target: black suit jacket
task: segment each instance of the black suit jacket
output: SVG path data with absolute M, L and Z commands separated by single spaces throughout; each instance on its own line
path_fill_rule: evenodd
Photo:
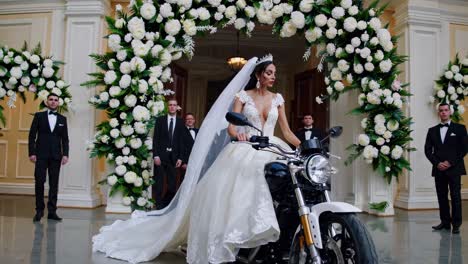
M 59 160 L 64 156 L 69 156 L 69 143 L 67 123 L 66 117 L 60 114 L 57 114 L 57 121 L 54 130 L 51 132 L 48 119 L 48 111 L 35 113 L 29 133 L 29 139 L 28 143 L 29 151 L 29 156 L 34 155 L 39 159 L 50 159 L 48 158 Z
M 190 133 L 190 130 L 186 127 L 187 132 L 186 134 L 186 138 L 184 144 L 185 149 L 186 153 L 185 152 L 186 161 L 188 162 L 189 157 L 192 150 L 193 146 L 195 140 L 194 139 Z M 199 129 L 197 128 L 193 128 L 193 129 L 195 132 L 195 138 L 197 137 Z
M 425 155 L 432 164 L 432 176 L 447 175 L 465 175 L 466 171 L 463 159 L 467 152 L 468 144 L 467 134 L 465 126 L 457 123 L 451 122 L 445 137 L 444 143 L 442 143 L 439 124 L 430 128 L 427 133 L 425 145 Z M 437 169 L 438 162 L 443 162 L 448 161 L 452 166 L 447 170 L 442 172 Z
M 170 163 L 174 163 L 179 159 L 186 163 L 187 162 L 186 151 L 184 144 L 188 132 L 186 128 L 182 119 L 177 117 L 174 129 L 172 145 L 169 139 L 168 123 L 167 118 L 167 114 L 156 118 L 153 141 L 153 157 L 159 156 L 162 162 Z M 172 151 L 167 151 L 168 148 L 172 149 Z
M 316 137 L 320 140 L 322 140 L 324 138 L 324 134 L 320 129 L 316 128 L 312 128 L 312 133 L 310 138 L 312 138 Z M 301 142 L 305 141 L 305 133 L 306 131 L 303 127 L 296 132 L 295 133 L 296 137 L 298 137 L 298 138 Z

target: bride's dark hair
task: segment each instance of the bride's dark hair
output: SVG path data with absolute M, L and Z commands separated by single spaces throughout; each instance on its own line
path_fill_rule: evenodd
M 244 90 L 248 90 L 255 89 L 256 87 L 257 79 L 257 75 L 260 75 L 260 77 L 269 65 L 274 64 L 273 61 L 266 61 L 257 65 L 252 73 L 250 77 L 250 79 L 246 86 Z

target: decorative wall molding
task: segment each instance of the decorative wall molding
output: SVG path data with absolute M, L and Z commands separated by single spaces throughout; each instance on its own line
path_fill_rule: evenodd
M 3 161 L 0 161 L 1 162 L 4 162 L 4 168 L 3 172 L 0 172 L 0 178 L 6 178 L 8 165 L 8 140 L 0 140 L 0 146 L 2 146 L 2 144 L 5 148 L 4 154 L 5 158 Z
M 0 193 L 3 194 L 15 194 L 34 195 L 35 193 L 35 188 L 34 183 L 0 183 Z M 44 195 L 47 197 L 49 189 L 47 181 L 44 187 Z

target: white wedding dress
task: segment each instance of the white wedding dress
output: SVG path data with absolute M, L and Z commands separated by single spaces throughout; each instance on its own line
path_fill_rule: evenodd
M 272 201 L 263 171 L 265 164 L 276 159 L 276 154 L 254 150 L 250 145 L 239 143 L 229 143 L 222 150 L 200 179 L 196 177 L 198 183 L 186 178 L 176 196 L 181 201 L 171 202 L 170 207 L 175 203 L 175 207 L 153 213 L 134 212 L 131 219 L 124 221 L 117 221 L 109 226 L 102 227 L 99 234 L 93 237 L 93 251 L 103 252 L 109 257 L 125 260 L 134 263 L 152 260 L 162 252 L 177 250 L 179 245 L 187 244 L 187 263 L 194 264 L 233 262 L 240 248 L 251 248 L 278 240 L 280 232 L 276 218 Z M 264 135 L 269 136 L 271 141 L 289 149 L 287 144 L 273 135 L 278 118 L 278 107 L 284 103 L 283 97 L 278 93 L 274 99 L 266 121 L 263 125 L 259 113 L 252 98 L 243 90 L 235 95 L 244 105 L 242 113 L 257 127 L 263 127 Z M 198 156 L 192 152 L 187 173 L 190 174 L 191 162 L 196 164 Z M 258 135 L 257 131 L 251 128 L 245 128 L 245 132 L 250 135 Z M 203 124 L 199 134 L 203 133 Z M 179 197 L 191 197 L 183 200 Z M 224 116 L 225 112 L 216 114 Z M 193 147 L 197 148 L 197 141 Z M 205 129 L 206 134 L 210 131 Z M 200 169 L 197 173 L 202 173 Z

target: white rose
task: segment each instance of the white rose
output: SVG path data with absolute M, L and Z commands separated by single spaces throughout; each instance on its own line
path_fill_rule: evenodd
M 221 4 L 221 0 L 208 0 L 208 2 L 211 6 L 216 7 L 217 7 Z
M 117 184 L 117 180 L 118 180 L 116 176 L 114 175 L 110 175 L 112 176 L 108 176 L 107 179 L 107 183 L 111 186 L 113 186 L 116 182 Z
M 113 86 L 109 88 L 109 94 L 113 97 L 115 97 L 119 95 L 121 91 L 121 88 L 118 86 Z
M 20 66 L 21 70 L 25 71 L 29 68 L 29 64 L 25 61 L 21 63 Z
M 120 131 L 117 129 L 115 128 L 111 130 L 110 133 L 111 137 L 114 138 L 118 138 L 120 135 Z
M 308 12 L 312 11 L 313 7 L 314 0 L 302 0 L 299 5 L 300 12 L 301 11 L 305 13 L 309 13 Z
M 126 169 L 125 165 L 120 165 L 116 167 L 115 170 L 116 174 L 120 176 L 124 175 L 127 171 L 127 167 Z
M 146 68 L 146 64 L 144 60 L 142 58 L 138 57 L 133 57 L 130 62 L 131 70 L 134 71 L 143 72 Z
M 375 17 L 371 19 L 369 23 L 369 26 L 376 31 L 381 28 L 381 22 L 379 18 L 378 18 Z
M 402 108 L 402 104 L 403 104 L 402 100 L 399 100 L 395 99 L 393 103 L 394 107 L 395 105 L 396 107 L 401 109 Z
M 124 61 L 126 58 L 127 54 L 125 50 L 121 50 L 117 52 L 116 56 L 119 61 Z
M 274 19 L 271 12 L 272 11 L 268 11 L 263 8 L 261 8 L 257 10 L 257 18 L 259 22 L 264 24 L 268 24 L 270 25 L 274 23 Z M 291 24 L 293 23 L 291 21 L 287 21 Z M 284 29 L 284 24 L 283 27 Z
M 336 28 L 337 24 L 337 21 L 335 19 L 331 18 L 329 18 L 327 22 L 328 27 L 331 28 Z
M 446 95 L 444 90 L 440 90 L 437 92 L 437 96 L 440 98 L 444 98 L 445 96 Z
M 125 95 L 124 102 L 125 100 L 125 105 L 129 107 L 130 107 L 130 108 L 135 106 L 137 102 L 137 97 L 135 95 L 131 94 L 126 96 Z
M 363 157 L 366 159 L 372 159 L 374 156 L 374 147 L 372 145 L 368 145 L 364 148 L 363 153 Z
M 149 110 L 145 107 L 138 105 L 133 109 L 132 113 L 136 121 L 146 121 L 150 119 L 150 115 Z
M 284 38 L 286 37 L 290 37 L 296 34 L 297 29 L 295 25 L 290 21 L 289 21 L 285 23 L 284 23 L 280 33 L 280 37 Z
M 129 155 L 130 151 L 130 148 L 128 147 L 124 147 L 122 150 L 122 154 L 125 155 Z M 126 160 L 123 161 L 128 162 L 128 157 L 126 157 Z
M 124 178 L 125 182 L 130 183 L 134 183 L 137 177 L 135 173 L 131 171 L 129 171 L 125 173 Z
M 403 151 L 403 149 L 399 146 L 398 145 L 394 147 L 391 153 L 391 157 L 396 160 L 401 158 Z
M 357 27 L 357 22 L 355 18 L 353 17 L 349 17 L 344 20 L 344 29 L 348 32 L 354 32 Z
M 315 42 L 316 40 L 322 36 L 322 30 L 319 28 L 317 27 L 313 29 L 309 29 L 305 32 L 305 36 L 306 40 L 310 42 L 311 43 Z
M 134 127 L 136 133 L 139 134 L 145 134 L 147 132 L 146 129 L 146 125 L 144 123 L 140 122 L 135 122 Z
M 111 99 L 109 102 L 109 106 L 112 108 L 116 108 L 120 105 L 120 101 L 116 99 Z
M 131 198 L 129 197 L 123 197 L 122 199 L 122 203 L 127 206 L 129 206 L 131 203 Z
M 345 9 L 347 9 L 351 7 L 352 5 L 352 0 L 343 0 L 340 2 L 340 6 Z
M 387 122 L 387 126 L 388 130 L 394 132 L 392 131 L 396 131 L 399 127 L 399 123 L 395 120 L 389 120 L 391 121 Z
M 135 39 L 140 39 L 140 40 L 144 38 L 146 32 L 145 29 L 145 24 L 142 18 L 136 17 L 134 17 L 128 22 L 127 27 L 129 31 Z
M 244 9 L 246 6 L 247 5 L 245 1 L 243 0 L 239 0 L 236 2 L 236 6 L 240 9 Z
M 224 12 L 225 16 L 226 16 L 226 18 L 230 19 L 236 17 L 236 15 L 237 11 L 235 6 L 229 6 L 229 8 L 228 6 Z
M 451 71 L 446 71 L 444 75 L 446 77 L 444 78 L 451 79 L 455 76 L 454 75 Z
M 129 62 L 125 61 L 121 63 L 119 67 L 120 72 L 124 74 L 129 74 L 131 71 L 131 67 Z
M 369 119 L 365 118 L 361 120 L 361 127 L 364 129 L 368 128 L 367 127 L 367 120 Z
M 335 89 L 340 92 L 341 91 L 344 89 L 344 84 L 341 82 L 339 81 L 335 83 L 334 86 Z
M 250 6 L 246 7 L 244 11 L 246 15 L 250 18 L 253 18 L 254 17 L 256 13 L 255 12 L 255 8 L 254 8 Z M 272 9 L 272 13 L 274 16 L 274 13 Z M 282 9 L 281 10 L 282 12 Z
M 386 145 L 385 145 L 381 147 L 380 151 L 382 154 L 387 155 L 390 153 L 390 147 Z
M 23 86 L 27 86 L 29 85 L 31 80 L 30 77 L 26 76 L 27 77 L 22 77 L 21 79 L 21 83 Z M 1 84 L 0 87 L 2 86 Z
M 331 72 L 330 71 L 330 76 L 331 80 L 335 81 L 339 81 L 342 80 L 342 75 L 341 71 L 337 68 L 333 68 Z
M 197 31 L 195 22 L 193 20 L 189 19 L 183 22 L 183 28 L 186 34 L 190 36 L 192 36 L 196 35 Z
M 121 49 L 121 44 L 120 46 L 121 39 L 119 35 L 115 34 L 111 34 L 108 38 L 108 46 L 111 50 L 115 52 Z
M 328 39 L 334 39 L 336 37 L 337 33 L 337 29 L 335 28 L 331 28 L 327 29 L 327 30 L 325 34 Z
M 314 19 L 315 24 L 319 27 L 321 27 L 327 24 L 327 20 L 328 20 L 326 16 L 322 14 L 318 14 L 320 15 L 317 15 Z
M 375 90 L 380 88 L 380 84 L 374 80 L 372 80 L 367 84 L 369 84 L 369 88 L 372 90 Z
M 460 114 L 464 114 L 465 110 L 464 106 L 463 105 L 459 105 L 458 104 L 457 109 Z
M 295 11 L 291 13 L 291 20 L 290 20 L 294 25 L 296 28 L 301 29 L 304 27 L 305 23 L 305 17 L 303 13 L 298 11 Z
M 455 65 L 452 65 L 450 69 L 453 73 L 458 73 L 460 70 L 459 66 Z
M 367 62 L 364 66 L 364 68 L 367 70 L 365 71 L 371 72 L 373 71 L 375 67 L 371 62 Z
M 285 14 L 290 14 L 293 10 L 293 6 L 291 4 L 287 3 L 283 3 L 281 4 L 283 8 Z
M 345 51 L 349 54 L 353 53 L 354 51 L 354 46 L 350 45 L 352 44 L 347 44 L 345 47 Z
M 140 206 L 144 206 L 147 202 L 147 200 L 145 198 L 141 197 L 139 197 L 137 201 L 137 205 Z M 141 185 L 142 184 L 138 185 L 141 186 Z
M 126 137 L 132 135 L 134 132 L 134 130 L 132 126 L 128 125 L 124 125 L 121 127 L 121 131 L 122 135 Z
M 388 60 L 381 61 L 379 65 L 380 70 L 384 73 L 386 73 L 390 71 L 392 67 L 392 63 L 390 59 L 386 59 Z
M 461 82 L 463 79 L 463 75 L 459 74 L 461 73 L 456 73 L 454 77 L 454 80 L 458 82 Z
M 140 11 L 141 16 L 147 20 L 151 20 L 155 15 L 156 14 L 156 10 L 155 6 L 151 3 L 145 3 L 141 6 Z
M 380 137 L 376 139 L 376 144 L 380 146 L 381 146 L 385 143 L 385 139 L 381 137 Z
M 334 7 L 332 10 L 332 17 L 336 19 L 339 19 L 344 16 L 345 12 L 344 8 L 340 7 Z
M 240 18 L 239 18 L 237 19 L 236 19 L 234 23 L 234 27 L 239 30 L 240 29 L 244 28 L 246 25 L 246 21 L 244 19 Z
M 135 149 L 139 149 L 142 145 L 143 144 L 141 140 L 142 139 L 136 138 L 134 138 L 130 140 L 130 144 L 131 148 Z
M 109 99 L 109 93 L 105 92 L 101 92 L 103 93 L 100 93 L 99 97 L 102 102 L 107 102 Z
M 347 72 L 348 71 L 350 66 L 349 65 L 347 61 L 342 59 L 338 61 L 338 69 L 343 72 Z
M 32 64 L 38 64 L 40 60 L 40 57 L 37 55 L 35 54 L 31 56 L 30 59 L 29 59 Z
M 119 82 L 119 86 L 124 89 L 130 86 L 131 82 L 131 78 L 130 75 L 126 74 L 122 76 Z
M 121 29 L 119 28 L 123 28 L 123 27 L 126 23 L 125 19 L 121 18 L 120 18 L 116 20 L 114 25 L 116 26 L 114 27 Z
M 159 11 L 161 16 L 165 18 L 169 17 L 174 16 L 174 13 L 172 12 L 172 8 L 170 4 L 169 3 L 165 3 L 160 6 L 160 10 Z
M 54 72 L 53 68 L 49 67 L 46 67 L 42 69 L 42 76 L 46 78 L 49 78 L 53 76 Z
M 327 53 L 330 55 L 333 55 L 335 53 L 336 49 L 335 45 L 332 43 L 328 43 L 326 46 Z
M 448 94 L 453 94 L 457 91 L 456 90 L 453 86 L 449 86 L 447 90 Z
M 164 28 L 166 33 L 173 36 L 178 34 L 181 29 L 181 25 L 179 21 L 180 20 L 172 19 L 165 23 L 165 24 Z
M 164 49 L 160 54 L 160 65 L 162 66 L 166 66 L 170 64 L 172 60 L 172 56 L 170 52 L 166 49 Z
M 376 134 L 381 135 L 383 135 L 387 129 L 386 130 L 386 126 L 382 123 L 377 123 L 374 128 Z
M 369 137 L 365 134 L 360 134 L 358 138 L 358 141 L 359 145 L 364 146 L 364 147 L 368 145 L 369 145 L 370 141 Z

